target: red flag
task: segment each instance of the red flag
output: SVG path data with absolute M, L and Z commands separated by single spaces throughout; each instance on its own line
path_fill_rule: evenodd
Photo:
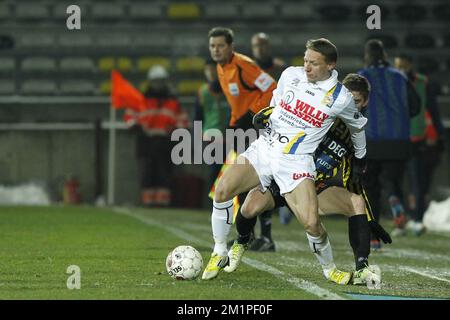
M 136 111 L 143 111 L 145 104 L 145 100 L 144 95 L 125 79 L 123 77 L 118 71 L 113 70 L 111 73 L 112 83 L 111 98 L 112 102 L 112 106 L 117 109 L 122 108 L 128 108 L 132 109 Z

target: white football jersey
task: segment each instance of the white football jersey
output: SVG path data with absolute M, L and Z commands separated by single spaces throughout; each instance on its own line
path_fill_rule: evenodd
M 337 71 L 333 70 L 331 77 L 326 80 L 313 83 L 308 81 L 303 67 L 289 67 L 282 74 L 278 82 L 277 88 L 273 91 L 273 96 L 270 105 L 275 107 L 270 117 L 270 124 L 264 136 L 267 142 L 285 154 L 309 154 L 313 153 L 337 117 L 341 118 L 352 132 L 359 132 L 365 126 L 367 119 L 359 113 L 351 93 L 337 79 L 338 75 Z M 356 149 L 363 148 L 365 154 L 365 138 L 362 144 L 354 141 Z

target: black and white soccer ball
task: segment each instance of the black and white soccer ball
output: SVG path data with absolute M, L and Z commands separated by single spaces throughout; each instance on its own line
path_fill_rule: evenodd
M 200 273 L 203 268 L 203 260 L 200 252 L 193 247 L 187 245 L 183 245 L 177 247 L 169 253 L 166 259 L 166 267 L 167 271 L 172 278 L 180 280 L 192 280 L 196 278 Z

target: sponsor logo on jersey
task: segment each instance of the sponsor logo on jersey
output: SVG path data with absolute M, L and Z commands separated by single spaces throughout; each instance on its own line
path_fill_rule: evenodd
M 309 178 L 314 179 L 314 176 L 308 173 L 293 173 L 293 180 L 298 180 L 302 178 Z
M 229 88 L 228 88 L 231 95 L 234 96 L 239 96 L 239 88 L 237 84 L 238 83 L 229 83 Z
M 308 90 L 307 90 L 304 92 L 310 95 L 315 96 L 315 93 L 312 92 Z
M 290 141 L 288 137 L 281 134 L 269 126 L 265 129 L 267 134 L 270 139 L 274 139 L 280 142 L 281 143 L 287 143 Z
M 295 115 L 304 121 L 308 123 L 317 128 L 321 128 L 323 123 L 329 116 L 329 115 L 298 99 L 297 99 L 295 107 L 293 107 L 289 104 L 288 100 L 281 99 L 280 105 L 283 109 Z M 291 96 L 286 95 L 285 98 L 289 97 Z

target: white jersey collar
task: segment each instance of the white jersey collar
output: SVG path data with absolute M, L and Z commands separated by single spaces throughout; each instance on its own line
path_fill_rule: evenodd
M 334 87 L 337 84 L 338 80 L 338 72 L 335 70 L 333 70 L 331 76 L 327 79 L 322 81 L 318 81 L 314 83 L 308 82 L 303 66 L 302 68 L 302 82 L 309 83 L 314 87 L 318 87 L 326 91 L 328 91 Z

